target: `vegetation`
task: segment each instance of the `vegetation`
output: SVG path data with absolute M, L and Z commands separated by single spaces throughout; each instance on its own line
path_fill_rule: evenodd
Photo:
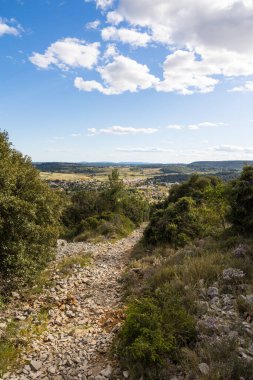
M 149 208 L 148 204 L 144 200 L 137 192 L 131 193 L 127 190 L 119 176 L 118 170 L 114 169 L 108 178 L 108 181 L 104 189 L 99 191 L 83 191 L 77 192 L 71 195 L 67 206 L 62 218 L 65 229 L 64 237 L 78 241 L 93 239 L 104 237 L 112 239 L 126 236 L 137 226 L 142 222 L 148 218 Z
M 253 166 L 248 166 L 244 168 L 244 169 L 240 177 L 231 184 L 230 193 L 230 199 L 231 209 L 229 217 L 230 221 L 234 227 L 234 229 L 240 233 L 251 234 L 253 230 Z
M 217 177 L 202 177 L 198 175 L 193 175 L 188 181 L 180 185 L 176 185 L 171 189 L 170 194 L 163 204 L 158 205 L 151 218 L 150 224 L 145 233 L 145 240 L 147 244 L 158 244 L 167 243 L 172 245 L 176 248 L 187 244 L 197 238 L 201 238 L 212 234 L 216 234 L 219 229 L 225 225 L 225 215 L 228 207 L 227 202 L 224 196 L 225 192 L 225 186 Z
M 33 168 L 31 161 L 28 157 L 22 155 L 14 149 L 8 140 L 8 134 L 1 131 L 0 136 L 0 250 L 0 288 L 7 289 L 14 287 L 22 281 L 24 282 L 31 278 L 35 273 L 42 269 L 51 258 L 59 231 L 59 222 L 61 209 L 59 196 L 48 188 L 46 184 L 41 181 L 38 171 Z
M 134 364 L 134 367 L 137 363 L 145 366 L 152 366 L 152 364 L 164 364 L 166 355 L 171 355 L 175 360 L 178 349 L 188 343 L 195 340 L 195 325 L 192 316 L 187 312 L 178 296 L 173 291 L 171 287 L 165 285 L 155 290 L 155 295 L 147 295 L 135 300 L 129 304 L 125 323 L 120 333 L 120 342 L 117 348 L 119 353 L 126 361 Z
M 124 365 L 128 367 L 134 380 L 142 377 L 146 379 L 167 379 L 177 374 L 179 365 L 181 369 L 181 376 L 204 379 L 231 380 L 243 378 L 249 380 L 253 378 L 253 363 L 240 354 L 242 342 L 247 345 L 248 338 L 241 328 L 243 322 L 252 321 L 252 303 L 246 294 L 252 294 L 253 262 L 252 250 L 253 246 L 252 229 L 253 167 L 245 167 L 240 177 L 229 184 L 225 184 L 215 177 L 193 175 L 187 182 L 173 187 L 167 199 L 155 207 L 151 214 L 150 224 L 146 229 L 143 241 L 137 245 L 133 251 L 128 273 L 124 277 L 127 308 L 125 321 L 115 344 L 116 350 Z M 227 298 L 227 294 L 235 300 L 233 304 L 237 312 L 237 319 L 230 318 L 222 308 L 219 318 L 215 319 L 215 312 L 211 310 L 209 316 L 209 305 L 212 301 L 207 292 L 208 288 L 216 289 Z M 219 332 L 223 327 L 222 323 L 231 326 L 232 331 L 230 335 Z M 203 317 L 207 317 L 207 325 L 197 324 Z M 202 362 L 208 368 L 204 375 L 200 370 Z M 212 323 L 216 324 L 217 330 L 212 330 Z M 209 318 L 214 321 L 208 325 Z
M 83 253 L 79 253 L 79 254 L 68 256 L 64 258 L 57 263 L 57 269 L 60 273 L 64 275 L 68 275 L 72 272 L 74 267 L 77 266 L 83 268 L 89 265 L 91 261 L 91 257 L 87 254 Z
M 180 367 L 180 375 L 203 379 L 249 380 L 253 378 L 253 363 L 246 358 L 249 351 L 249 339 L 242 327 L 236 329 L 236 323 L 243 326 L 253 322 L 253 240 L 252 236 L 253 220 L 253 166 L 246 166 L 238 177 L 241 162 L 229 163 L 231 177 L 236 173 L 237 179 L 225 184 L 219 177 L 223 177 L 223 164 L 194 163 L 190 165 L 167 165 L 162 168 L 163 175 L 178 178 L 187 178 L 186 182 L 172 187 L 166 200 L 155 204 L 150 212 L 148 203 L 139 192 L 125 187 L 117 169 L 113 169 L 103 187 L 98 189 L 67 192 L 59 196 L 58 192 L 52 190 L 44 183 L 28 157 L 23 156 L 13 148 L 5 132 L 0 132 L 0 289 L 2 295 L 25 283 L 35 284 L 31 290 L 33 296 L 47 285 L 52 286 L 51 270 L 57 270 L 58 274 L 67 275 L 77 266 L 84 267 L 90 263 L 90 256 L 81 253 L 58 261 L 53 269 L 46 266 L 52 257 L 58 234 L 70 240 L 76 241 L 114 239 L 125 236 L 151 216 L 143 239 L 133 251 L 128 273 L 124 275 L 126 295 L 126 317 L 115 344 L 115 348 L 124 365 L 129 368 L 133 379 L 166 379 L 174 376 Z M 48 318 L 47 310 L 42 309 L 38 324 L 34 324 L 30 316 L 24 321 L 10 321 L 0 339 L 0 376 L 8 369 L 14 366 L 22 348 L 30 339 L 43 332 Z M 208 291 L 210 286 L 212 291 L 219 292 L 233 302 L 237 319 L 231 318 L 228 325 L 238 334 L 220 334 L 212 331 L 212 322 L 207 328 L 202 322 L 204 317 L 217 317 L 219 297 L 210 297 Z M 73 170 L 77 173 L 95 174 L 92 169 L 81 164 Z M 71 165 L 54 163 L 53 168 L 67 174 Z M 197 174 L 189 175 L 193 170 L 202 167 L 205 176 Z M 140 169 L 161 170 L 155 164 Z M 213 176 L 208 173 L 212 170 L 220 170 L 221 175 Z M 104 165 L 99 166 L 95 169 L 104 175 Z M 130 170 L 135 175 L 140 168 L 135 167 Z M 206 373 L 199 371 L 204 361 Z M 41 167 L 47 170 L 53 165 L 47 164 Z M 0 299 L 0 309 L 3 305 L 3 295 Z M 224 312 L 216 321 L 225 317 Z
M 17 321 L 11 320 L 8 324 L 6 329 L 4 333 L 0 338 L 0 376 L 3 376 L 6 372 L 14 369 L 17 363 L 20 358 L 20 354 L 24 347 L 28 346 L 31 341 L 45 332 L 48 319 L 48 314 L 47 310 L 42 309 L 37 317 L 37 323 L 35 324 L 32 317 L 27 318 L 25 321 Z

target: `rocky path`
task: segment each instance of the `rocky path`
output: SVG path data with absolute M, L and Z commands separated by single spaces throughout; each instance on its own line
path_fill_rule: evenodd
M 119 281 L 128 261 L 128 253 L 142 236 L 143 230 L 139 229 L 130 236 L 115 243 L 100 243 L 96 244 L 86 243 L 59 243 L 56 263 L 69 256 L 79 254 L 90 254 L 92 258 L 91 264 L 83 268 L 77 264 L 68 276 L 64 277 L 56 271 L 53 276 L 54 282 L 53 287 L 47 289 L 35 299 L 32 306 L 23 304 L 15 312 L 14 318 L 21 320 L 32 317 L 35 325 L 40 323 L 38 316 L 46 306 L 50 305 L 45 329 L 41 335 L 36 337 L 30 342 L 28 351 L 23 354 L 22 358 L 24 365 L 14 374 L 7 374 L 3 376 L 3 380 L 28 380 L 32 379 L 53 380 L 86 380 L 120 379 L 129 378 L 129 373 L 121 369 L 111 353 L 111 347 L 112 341 L 122 321 L 123 314 L 122 295 L 122 285 Z

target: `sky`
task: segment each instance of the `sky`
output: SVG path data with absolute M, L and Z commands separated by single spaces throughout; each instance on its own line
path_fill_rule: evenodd
M 157 162 L 166 163 L 208 160 L 253 160 L 253 0 L 40 0 L 0 0 L 0 129 L 8 131 L 10 139 L 16 148 L 36 161 L 54 161 L 77 162 L 85 161 L 144 162 Z

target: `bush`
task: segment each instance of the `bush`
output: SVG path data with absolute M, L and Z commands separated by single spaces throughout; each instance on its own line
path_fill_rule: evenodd
M 240 233 L 248 234 L 252 233 L 253 227 L 253 166 L 246 166 L 243 171 L 240 177 L 236 180 L 232 182 L 230 189 L 229 198 L 231 209 L 229 216 L 229 220 L 236 231 Z
M 201 238 L 210 235 L 216 235 L 220 230 L 225 228 L 225 217 L 228 207 L 225 197 L 225 188 L 221 181 L 215 177 L 201 177 L 197 175 L 193 175 L 188 181 L 180 185 L 173 186 L 169 196 L 165 202 L 158 204 L 152 214 L 150 224 L 145 233 L 145 240 L 147 244 L 157 245 L 162 244 L 170 244 L 175 248 L 184 246 L 197 238 Z
M 65 229 L 63 237 L 72 240 L 81 241 L 96 237 L 100 235 L 108 237 L 120 237 L 124 236 L 133 230 L 134 226 L 139 226 L 143 221 L 147 220 L 149 213 L 149 206 L 138 193 L 131 193 L 123 186 L 123 182 L 120 180 L 118 170 L 114 169 L 109 177 L 108 181 L 105 185 L 105 189 L 100 191 L 83 191 L 75 193 L 70 198 L 62 219 Z
M 81 223 L 82 228 L 80 234 L 74 238 L 75 242 L 85 241 L 87 240 L 96 239 L 100 237 L 105 237 L 111 239 L 128 236 L 127 235 L 134 230 L 134 225 L 129 218 L 123 215 L 114 213 L 104 213 L 100 215 L 88 218 Z
M 210 370 L 209 374 L 204 377 L 207 380 L 241 380 L 239 379 L 251 380 L 253 377 L 253 363 L 245 358 L 238 355 L 238 347 L 239 345 L 236 339 L 232 339 L 227 337 L 211 342 L 208 342 L 197 349 L 198 359 L 208 363 Z M 194 363 L 186 370 L 193 370 L 198 377 L 199 374 L 198 367 L 194 369 Z
M 59 232 L 60 200 L 59 196 L 51 190 L 46 184 L 41 181 L 38 171 L 33 168 L 31 161 L 28 157 L 23 156 L 12 147 L 8 140 L 8 135 L 4 132 L 0 132 L 0 262 L 1 260 L 0 272 L 1 286 L 4 288 L 14 287 L 21 280 L 26 281 L 38 271 L 43 268 L 52 256 L 53 248 L 56 244 L 56 240 Z
M 202 222 L 201 215 L 198 211 L 196 203 L 192 198 L 184 197 L 174 203 L 170 203 L 165 210 L 160 210 L 154 214 L 148 227 L 145 232 L 145 241 L 148 243 L 156 245 L 156 244 L 167 243 L 175 247 L 184 246 L 192 240 L 203 235 L 204 227 Z
M 127 310 L 127 314 L 125 322 L 120 332 L 117 348 L 119 355 L 126 360 L 128 364 L 132 367 L 141 363 L 141 368 L 145 371 L 145 366 L 149 367 L 153 364 L 163 364 L 168 356 L 173 360 L 176 360 L 176 356 L 179 349 L 188 343 L 194 341 L 196 336 L 194 319 L 186 311 L 179 298 L 168 285 L 156 290 L 155 295 L 143 297 L 130 303 Z
M 198 203 L 202 203 L 205 197 L 205 191 L 210 188 L 214 188 L 219 185 L 221 181 L 218 177 L 212 176 L 201 176 L 197 174 L 193 174 L 189 180 L 179 185 L 174 185 L 170 191 L 169 196 L 167 200 L 167 204 L 171 202 L 175 202 L 184 197 L 190 197 L 194 199 Z

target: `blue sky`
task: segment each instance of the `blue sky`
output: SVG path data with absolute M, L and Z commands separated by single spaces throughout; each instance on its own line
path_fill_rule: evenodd
M 253 23 L 253 2 L 249 0 L 177 0 L 117 0 L 0 0 L 0 128 L 8 131 L 11 140 L 17 149 L 31 156 L 34 161 L 112 161 L 189 162 L 199 160 L 253 159 Z

